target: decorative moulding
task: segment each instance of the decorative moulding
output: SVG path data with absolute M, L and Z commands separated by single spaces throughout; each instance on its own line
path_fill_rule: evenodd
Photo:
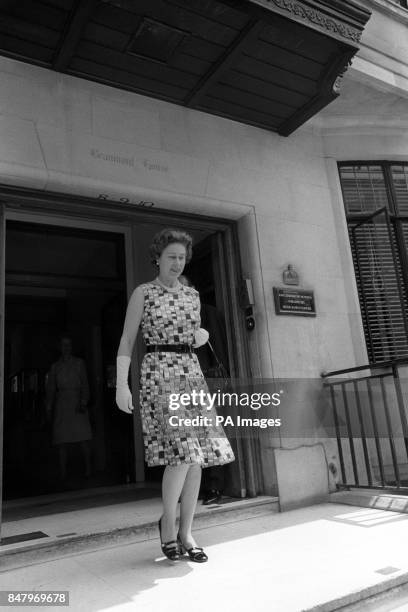
M 348 40 L 358 45 L 360 40 L 364 26 L 370 14 L 360 5 L 360 19 L 352 19 L 342 20 L 343 15 L 339 14 L 338 18 L 314 6 L 308 5 L 300 0 L 254 0 L 256 4 L 261 5 L 270 9 L 274 6 L 282 12 L 286 12 L 300 21 L 304 21 L 306 25 L 314 25 L 327 32 Z M 347 1 L 344 4 L 344 11 L 347 12 Z M 326 8 L 322 2 L 321 9 Z M 356 25 L 352 25 L 349 21 L 353 21 Z M 353 1 L 353 7 L 355 10 L 355 4 Z

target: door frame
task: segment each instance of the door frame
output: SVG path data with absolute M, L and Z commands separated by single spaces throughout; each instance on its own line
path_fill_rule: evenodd
M 238 293 L 242 273 L 238 242 L 238 234 L 236 222 L 230 219 L 176 211 L 172 212 L 161 208 L 148 208 L 149 202 L 138 205 L 105 199 L 93 198 L 54 192 L 45 192 L 32 189 L 18 188 L 0 184 L 0 205 L 4 211 L 3 218 L 3 233 L 0 226 L 0 365 L 3 372 L 4 364 L 4 342 L 1 325 L 4 321 L 4 303 L 5 265 L 1 253 L 5 251 L 5 221 L 12 220 L 118 233 L 124 234 L 127 296 L 128 300 L 138 282 L 137 249 L 133 235 L 134 226 L 140 223 L 167 224 L 174 226 L 218 232 L 218 242 L 224 275 L 223 280 L 228 284 L 223 289 L 223 293 L 228 331 L 231 366 L 231 372 L 234 377 L 249 375 L 249 354 L 243 316 L 240 311 Z M 134 448 L 136 475 L 136 482 L 144 481 L 144 457 L 141 425 L 134 422 Z M 243 462 L 242 440 L 236 438 L 240 495 L 244 498 L 248 489 Z M 132 359 L 131 376 L 134 381 L 138 379 L 138 366 L 137 359 Z M 0 451 L 3 437 L 3 415 L 0 407 Z M 0 385 L 0 394 L 2 399 L 4 392 L 4 380 L 1 372 Z M 0 475 L 0 496 L 2 493 L 2 469 Z M 139 410 L 134 410 L 134 418 L 138 418 Z M 135 408 L 139 403 L 136 396 Z
M 5 216 L 5 205 L 0 201 L 0 540 L 1 538 L 2 514 L 3 484 L 3 445 L 4 401 L 4 345 L 5 327 L 4 323 L 5 303 Z

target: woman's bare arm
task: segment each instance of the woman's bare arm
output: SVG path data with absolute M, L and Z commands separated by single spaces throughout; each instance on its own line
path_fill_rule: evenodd
M 143 315 L 144 303 L 144 296 L 142 287 L 138 286 L 133 292 L 129 301 L 126 314 L 123 331 L 118 350 L 118 356 L 124 356 L 131 357 L 133 350 L 139 327 Z

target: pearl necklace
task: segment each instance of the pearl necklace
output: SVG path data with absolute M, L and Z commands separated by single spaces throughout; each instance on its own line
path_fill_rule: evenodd
M 158 284 L 164 288 L 169 291 L 178 291 L 181 287 L 182 285 L 183 284 L 178 281 L 178 285 L 175 287 L 169 287 L 162 283 L 158 277 L 157 276 L 155 280 L 156 280 Z

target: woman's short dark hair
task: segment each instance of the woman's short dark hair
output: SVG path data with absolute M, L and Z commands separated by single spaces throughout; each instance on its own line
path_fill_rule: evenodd
M 166 228 L 155 235 L 149 249 L 151 260 L 153 264 L 155 264 L 165 248 L 170 244 L 177 243 L 184 245 L 186 249 L 186 263 L 190 262 L 192 255 L 192 237 L 186 232 L 179 230 L 168 228 Z

